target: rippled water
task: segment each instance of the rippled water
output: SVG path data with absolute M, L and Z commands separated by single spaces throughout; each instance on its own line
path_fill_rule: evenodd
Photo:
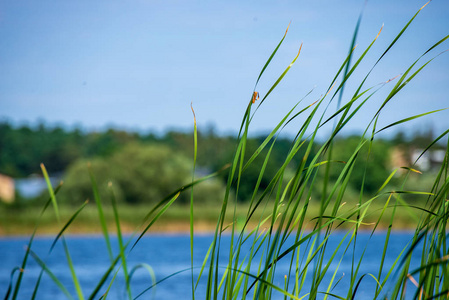
M 152 268 L 158 281 L 164 278 L 169 277 L 144 294 L 140 299 L 150 299 L 152 295 L 156 299 L 191 299 L 190 242 L 189 235 L 148 235 L 141 240 L 128 256 L 128 270 L 143 263 Z M 104 240 L 99 236 L 71 236 L 66 239 L 84 295 L 89 295 L 110 265 L 110 261 Z M 34 242 L 32 248 L 61 282 L 65 285 L 72 295 L 76 295 L 61 240 L 49 256 L 48 252 L 54 237 L 37 237 Z M 10 281 L 11 269 L 20 265 L 24 256 L 28 238 L 16 237 L 0 238 L 0 298 L 4 297 Z M 377 275 L 379 268 L 379 263 L 384 244 L 385 234 L 376 234 L 371 237 L 367 234 L 359 234 L 355 254 L 358 258 L 364 250 L 364 259 L 358 274 L 371 273 Z M 327 273 L 326 282 L 338 267 L 335 280 L 342 279 L 332 292 L 343 296 L 347 286 L 346 280 L 351 272 L 352 246 L 344 254 L 343 247 L 338 253 Z M 41 268 L 32 257 L 30 257 L 24 275 L 18 299 L 29 299 L 35 287 Z M 391 266 L 398 255 L 411 240 L 412 234 L 404 232 L 395 232 L 389 244 L 386 266 Z M 48 275 L 44 274 L 39 286 L 37 299 L 65 299 L 66 297 Z M 152 285 L 150 273 L 145 268 L 139 268 L 134 274 L 131 282 L 133 298 Z M 194 241 L 194 265 L 200 267 L 213 238 L 210 234 L 196 237 Z M 120 270 L 107 299 L 126 299 L 123 274 Z M 277 263 L 275 285 L 284 286 L 284 276 L 288 274 L 291 256 L 287 256 Z M 372 299 L 372 294 L 375 283 L 371 277 L 365 277 L 356 299 Z M 328 245 L 329 256 L 342 239 L 345 233 L 333 233 Z M 226 265 L 230 236 L 223 236 L 221 265 Z M 205 299 L 205 282 L 201 281 L 195 294 L 197 299 Z M 110 281 L 110 277 L 106 284 L 94 299 L 98 299 L 105 291 Z M 118 242 L 114 237 L 111 241 L 114 246 L 114 254 L 117 254 Z M 281 295 L 274 294 L 272 299 L 284 299 Z M 199 273 L 199 268 L 194 268 L 195 280 Z M 252 271 L 258 270 L 256 265 Z M 311 282 L 305 282 L 306 286 Z M 324 290 L 327 285 L 323 285 Z

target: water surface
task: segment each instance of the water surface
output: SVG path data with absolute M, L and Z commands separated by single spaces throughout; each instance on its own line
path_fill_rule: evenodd
M 169 235 L 159 234 L 144 237 L 128 255 L 127 266 L 129 270 L 142 264 L 153 269 L 157 281 L 168 278 L 144 294 L 140 299 L 169 299 L 191 299 L 190 238 L 185 234 Z M 351 272 L 353 253 L 357 259 L 363 254 L 364 258 L 359 271 L 360 275 L 370 273 L 377 276 L 386 233 L 379 233 L 372 236 L 368 234 L 359 234 L 355 250 L 352 246 L 345 250 L 346 242 L 331 264 L 324 282 L 328 282 L 335 271 L 335 281 L 342 279 L 331 292 L 344 296 L 348 286 L 346 280 Z M 104 239 L 100 236 L 69 236 L 66 240 L 84 294 L 89 296 L 110 265 L 110 260 Z M 46 264 L 53 273 L 66 287 L 72 295 L 76 295 L 61 240 L 49 255 L 49 250 L 54 237 L 36 237 L 31 248 Z M 4 297 L 10 281 L 11 270 L 21 265 L 29 239 L 21 237 L 0 238 L 0 298 Z M 18 299 L 30 299 L 42 268 L 30 257 L 24 273 Z M 385 266 L 389 267 L 411 240 L 413 234 L 406 232 L 394 232 L 389 244 Z M 201 235 L 194 238 L 194 275 L 196 279 L 199 274 L 199 269 L 213 239 L 213 235 Z M 61 290 L 48 275 L 44 273 L 38 288 L 37 299 L 66 299 Z M 131 282 L 133 298 L 152 285 L 152 277 L 146 268 L 138 268 L 134 274 Z M 107 299 L 126 299 L 123 272 L 119 271 Z M 291 256 L 287 256 L 277 263 L 275 285 L 284 286 L 284 275 L 288 275 Z M 371 299 L 375 283 L 371 277 L 365 276 L 356 299 Z M 230 236 L 223 236 L 220 265 L 225 266 L 228 259 Z M 333 234 L 328 244 L 328 258 L 344 236 L 344 231 Z M 205 299 L 205 280 L 199 282 L 195 295 L 199 299 Z M 116 238 L 111 239 L 115 256 L 118 252 L 118 242 Z M 111 277 L 94 299 L 99 299 L 106 289 Z M 272 299 L 283 299 L 282 295 L 274 293 Z M 419 253 L 414 253 L 415 261 L 419 261 Z M 253 273 L 257 271 L 257 265 L 252 268 Z M 305 286 L 310 286 L 311 282 L 306 281 Z M 292 240 L 288 240 L 286 244 L 291 244 Z M 289 280 L 295 280 L 293 274 Z M 328 285 L 323 285 L 324 291 Z M 306 288 L 302 294 L 307 293 Z

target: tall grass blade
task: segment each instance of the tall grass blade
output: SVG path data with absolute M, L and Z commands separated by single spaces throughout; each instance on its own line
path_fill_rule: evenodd
M 150 228 L 159 218 L 173 203 L 178 197 L 180 193 L 179 191 L 178 193 L 174 195 L 154 217 L 141 233 L 140 235 L 135 242 L 131 249 L 132 250 L 137 244 L 140 240 Z
M 22 264 L 20 268 L 21 270 L 25 270 L 27 263 L 29 255 L 29 249 L 31 249 L 32 245 L 33 242 L 42 216 L 48 207 L 52 202 L 52 198 L 50 197 L 46 202 L 44 206 L 39 215 L 38 220 L 35 225 L 33 232 L 28 243 L 26 252 L 22 261 Z M 21 284 L 21 283 L 23 276 L 23 272 L 19 272 L 19 274 L 17 280 L 15 284 L 14 291 L 12 297 L 13 300 L 15 300 L 17 297 Z M 62 185 L 62 183 L 61 183 L 55 188 L 54 193 L 57 194 L 60 189 Z
M 104 214 L 100 196 L 98 191 L 98 187 L 94 176 L 89 162 L 88 167 L 88 171 L 91 182 L 92 189 L 95 201 L 96 202 L 98 215 L 102 230 L 103 236 L 105 240 L 110 260 L 112 261 L 113 260 L 113 256 L 112 249 L 109 237 L 106 221 Z
M 65 295 L 68 299 L 73 299 L 71 295 L 67 289 L 65 287 L 47 266 L 39 257 L 38 255 L 31 250 L 30 249 L 30 253 L 31 255 L 34 259 L 40 266 L 50 277 L 56 284 Z
M 83 300 L 84 298 L 80 284 L 74 268 L 74 267 L 70 254 L 68 247 L 64 238 L 64 236 L 62 236 L 62 242 L 67 261 L 72 277 L 73 282 L 79 299 Z M 45 164 L 41 164 L 41 169 L 43 173 L 52 202 L 55 212 L 55 213 L 58 223 L 60 223 L 60 216 L 58 207 L 54 191 L 46 169 L 44 165 Z
M 399 33 L 393 40 L 387 48 L 379 58 L 376 62 L 375 65 L 379 64 L 378 63 L 387 53 L 394 45 L 399 39 L 409 26 L 420 12 L 424 7 L 430 3 L 430 1 L 429 1 L 419 9 L 415 14 L 406 24 Z
M 88 298 L 90 300 L 96 299 L 96 297 L 102 287 L 106 281 L 107 279 L 114 269 L 121 257 L 120 253 L 119 255 L 117 255 L 111 263 L 110 267 L 109 267 L 100 279 L 98 283 L 95 287 L 91 294 Z
M 53 188 L 47 171 L 43 163 L 42 162 L 40 166 L 44 177 L 45 181 L 47 185 L 47 188 L 50 194 L 50 196 L 54 209 L 56 217 L 58 222 L 60 221 L 59 211 L 58 206 Z
M 112 182 L 109 182 L 108 185 L 110 192 L 111 203 L 112 205 L 114 217 L 115 222 L 117 231 L 117 237 L 119 245 L 119 249 L 120 253 L 119 253 L 122 263 L 123 270 L 125 282 L 126 282 L 126 287 L 129 300 L 130 299 L 132 299 L 131 286 L 130 288 L 129 281 L 129 277 L 126 257 L 125 253 L 125 249 L 126 247 L 123 242 L 123 238 L 120 224 L 120 220 L 115 196 L 113 189 Z
M 51 252 L 59 239 L 64 233 L 65 231 L 72 223 L 78 215 L 85 207 L 87 205 L 88 201 L 85 201 L 83 205 L 78 209 L 66 223 L 58 233 L 55 238 L 50 248 L 49 252 Z
M 194 261 L 193 263 L 194 235 L 194 200 L 193 185 L 191 188 L 190 211 L 190 246 L 191 266 L 191 270 L 192 268 L 191 274 L 192 296 L 192 300 L 196 299 L 195 298 L 195 284 L 193 272 L 193 267 Z M 193 163 L 192 178 L 192 182 L 196 181 L 195 180 L 196 163 L 197 157 L 197 126 L 195 112 L 191 103 L 191 109 L 193 114 L 194 122 L 194 128 L 193 132 L 194 138 L 194 152 Z
M 283 42 L 287 34 L 290 24 L 290 22 L 282 38 L 272 53 L 262 69 L 256 81 L 255 87 L 258 83 L 261 77 L 265 70 L 268 66 L 275 55 L 279 48 Z
M 348 77 L 349 68 L 351 63 L 353 50 L 355 47 L 359 29 L 361 22 L 363 14 L 363 9 L 359 16 L 353 35 L 348 56 L 348 60 L 346 64 L 345 65 L 345 69 L 343 75 L 343 81 L 341 85 L 341 89 L 336 90 L 340 92 L 337 104 L 337 109 L 339 109 L 340 108 L 344 90 L 344 84 L 349 76 Z
M 284 71 L 270 88 L 263 98 L 261 100 L 258 106 L 262 105 L 262 104 L 265 100 L 276 87 L 282 80 L 285 76 L 296 61 L 299 56 L 301 52 L 302 46 L 302 44 L 301 44 L 297 54 L 290 64 L 289 65 Z

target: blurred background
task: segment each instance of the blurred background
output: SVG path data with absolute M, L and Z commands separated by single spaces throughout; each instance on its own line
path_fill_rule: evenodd
M 47 197 L 46 185 L 41 176 L 40 162 L 46 165 L 55 186 L 64 179 L 64 185 L 58 197 L 63 204 L 78 205 L 93 197 L 86 165 L 90 162 L 103 196 L 107 198 L 106 185 L 111 181 L 119 203 L 134 205 L 154 203 L 191 179 L 193 163 L 193 117 L 190 105 L 194 108 L 199 130 L 198 177 L 219 170 L 231 160 L 243 114 L 255 88 L 262 98 L 294 58 L 303 42 L 301 54 L 292 69 L 259 109 L 251 125 L 249 147 L 254 151 L 264 138 L 295 104 L 304 97 L 302 108 L 309 105 L 325 93 L 349 51 L 357 20 L 363 11 L 354 57 L 359 57 L 384 26 L 378 40 L 347 86 L 342 101 L 348 101 L 358 84 L 413 15 L 424 5 L 425 1 L 308 1 L 211 2 L 197 1 L 42 1 L 0 1 L 0 166 L 1 198 L 9 203 L 1 209 L 22 209 Z M 411 165 L 431 141 L 449 127 L 449 111 L 442 111 L 384 132 L 375 143 L 380 155 L 371 157 L 371 176 L 366 184 L 366 193 L 374 193 L 394 168 Z M 433 45 L 449 33 L 449 1 L 434 0 L 422 10 L 401 38 L 376 67 L 366 82 L 364 88 L 375 86 L 405 72 L 410 65 Z M 437 55 L 448 48 L 444 43 L 424 56 L 417 66 L 436 56 L 387 107 L 378 120 L 379 128 L 401 119 L 425 112 L 448 107 L 449 54 Z M 395 82 L 383 86 L 345 130 L 336 146 L 344 161 Z M 267 186 L 288 151 L 291 141 L 304 120 L 299 118 L 284 129 L 261 186 Z M 222 174 L 195 190 L 197 202 L 214 205 L 221 201 L 225 186 L 226 175 Z M 422 171 L 431 172 L 437 169 L 444 157 L 445 144 L 437 144 L 435 149 L 423 156 L 416 166 Z M 245 202 L 251 195 L 260 170 L 248 170 L 237 201 Z M 256 88 L 255 84 L 260 71 L 290 24 L 287 37 Z M 361 186 L 356 177 L 351 183 L 355 192 Z M 180 205 L 187 203 L 190 196 L 186 194 L 179 199 Z M 322 143 L 329 132 L 324 129 L 318 138 Z M 421 178 L 418 183 L 426 187 L 426 180 Z M 8 233 L 7 225 L 5 220 L 2 231 Z M 335 102 L 328 114 L 335 112 Z M 299 153 L 296 164 L 302 159 Z

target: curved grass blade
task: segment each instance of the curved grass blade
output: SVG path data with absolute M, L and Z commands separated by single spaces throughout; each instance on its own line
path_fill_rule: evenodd
M 421 7 L 415 14 L 406 24 L 399 33 L 394 39 L 383 53 L 376 62 L 375 65 L 379 64 L 378 63 L 387 53 L 399 39 L 409 26 L 420 12 L 424 7 L 430 3 L 430 1 L 429 1 Z
M 430 143 L 421 153 L 415 161 L 414 164 L 416 164 L 416 163 L 424 154 L 425 153 L 434 145 L 446 135 L 449 133 L 449 129 L 445 131 L 439 136 Z
M 377 134 L 384 130 L 397 125 L 413 120 L 424 116 L 449 109 L 449 108 L 443 108 L 445 109 L 440 109 L 432 111 L 426 112 L 427 113 L 420 114 L 397 121 L 390 124 L 375 132 Z
M 51 200 L 53 205 L 56 217 L 59 223 L 60 219 L 60 218 L 58 206 L 53 188 L 47 171 L 43 163 L 40 164 L 40 165 L 44 178 L 46 182 L 48 191 L 49 191 Z
M 105 273 L 104 273 L 99 282 L 94 289 L 88 299 L 91 300 L 95 299 L 96 296 L 101 288 L 104 284 L 111 273 L 115 267 L 118 261 L 119 261 L 121 257 L 120 253 L 119 255 L 117 255 L 113 261 L 112 261 L 110 266 Z
M 447 36 L 436 43 L 428 50 L 425 52 L 417 59 L 412 63 L 398 81 L 384 101 L 379 109 L 375 115 L 375 117 L 377 117 L 388 102 L 406 85 L 425 67 L 432 61 L 444 52 L 440 53 L 427 61 L 411 75 L 407 78 L 407 76 L 422 57 L 425 55 L 432 49 L 441 43 L 449 37 Z
M 210 255 L 213 246 L 213 242 L 209 247 L 203 260 L 202 266 L 201 266 L 199 274 L 195 285 L 195 289 L 197 288 L 200 280 L 202 276 L 203 270 L 204 272 L 205 267 Z
M 290 22 L 282 38 L 274 50 L 265 64 L 262 69 L 256 81 L 255 86 L 256 87 L 261 77 L 265 70 L 268 66 L 275 55 L 279 48 L 283 42 L 287 34 L 290 24 Z
M 67 261 L 71 274 L 74 285 L 79 299 L 83 300 L 84 298 L 80 284 L 75 271 L 68 247 L 63 236 L 62 237 L 62 242 Z M 58 224 L 59 222 L 60 224 L 60 216 L 58 207 L 55 195 L 55 193 L 52 186 L 46 169 L 44 165 L 45 164 L 41 164 L 41 169 L 43 173 L 45 180 L 47 184 L 48 191 L 52 200 Z
M 99 299 L 101 300 L 103 299 L 107 299 L 107 297 L 109 294 L 111 288 L 120 270 L 120 268 L 118 268 L 114 274 L 114 275 L 111 280 L 106 290 L 103 294 Z
M 92 189 L 95 201 L 97 206 L 97 210 L 102 230 L 103 236 L 105 240 L 110 260 L 112 261 L 113 257 L 112 249 L 109 237 L 106 221 L 103 210 L 97 184 L 93 173 L 91 167 L 90 162 L 88 165 L 88 171 L 91 182 Z
M 69 299 L 73 299 L 72 297 L 68 291 L 65 287 L 59 280 L 51 271 L 46 265 L 33 250 L 29 250 L 31 255 L 34 259 L 41 267 L 50 277 L 56 284 L 60 289 L 66 296 Z
M 26 252 L 22 262 L 21 269 L 24 270 L 26 266 L 28 259 L 29 253 L 29 249 L 31 249 L 33 241 L 37 231 L 42 216 L 48 207 L 52 202 L 52 198 L 50 196 L 49 198 L 42 209 L 37 222 L 36 223 L 35 227 L 28 243 Z M 17 279 L 14 290 L 13 294 L 12 299 L 15 300 L 17 297 L 23 276 L 23 272 L 20 272 Z M 54 193 L 57 194 L 60 189 L 62 185 L 62 182 L 55 188 Z
M 59 239 L 63 234 L 67 228 L 68 228 L 78 215 L 85 207 L 87 205 L 88 201 L 85 201 L 83 204 L 72 216 L 58 233 L 51 246 L 49 252 L 51 252 Z
M 132 269 L 130 272 L 127 284 L 128 287 L 129 285 L 129 284 L 135 271 L 136 271 L 139 269 L 145 269 L 149 274 L 151 278 L 152 286 L 155 286 L 156 282 L 156 276 L 154 271 L 150 265 L 143 263 L 141 264 L 139 264 L 132 268 Z M 152 291 L 155 293 L 155 290 Z M 154 294 L 153 295 L 154 297 Z
M 270 88 L 268 91 L 261 100 L 258 106 L 259 108 L 265 100 L 282 80 L 285 76 L 296 61 L 300 54 L 302 47 L 303 44 L 301 43 L 300 47 L 297 54 L 290 64 L 289 65 L 284 71 Z
M 131 250 L 135 247 L 140 240 L 145 234 L 149 229 L 159 218 L 171 205 L 177 199 L 180 194 L 180 192 L 179 192 L 174 196 L 173 196 L 155 216 L 151 221 L 145 228 L 137 239 L 134 244 L 131 248 Z
M 124 276 L 126 284 L 127 294 L 128 292 L 128 299 L 132 299 L 131 288 L 128 283 L 129 283 L 129 277 L 128 273 L 127 262 L 125 254 L 125 250 L 126 246 L 123 243 L 123 238 L 121 230 L 120 221 L 119 215 L 117 207 L 117 204 L 114 192 L 112 188 L 112 182 L 108 182 L 108 187 L 110 191 L 110 195 L 112 207 L 113 208 L 114 218 L 117 230 L 117 237 L 119 245 L 119 249 L 120 253 L 119 254 L 121 258 Z
M 152 285 L 147 288 L 134 298 L 134 300 L 139 298 L 151 289 L 166 280 L 181 273 L 188 271 L 190 271 L 190 268 L 187 268 L 173 273 L 152 284 Z
M 6 291 L 4 299 L 7 300 L 9 299 L 9 296 L 12 290 L 13 284 L 13 279 L 14 275 L 17 271 L 22 272 L 24 271 L 21 268 L 17 267 L 15 267 L 11 272 L 10 276 L 10 280 L 9 282 L 7 291 Z
M 376 282 L 378 288 L 379 286 L 382 290 L 382 286 L 375 276 L 369 273 L 367 274 L 363 274 L 358 280 L 353 292 L 352 297 L 351 299 L 354 300 L 359 287 L 363 279 L 366 275 L 371 276 Z

